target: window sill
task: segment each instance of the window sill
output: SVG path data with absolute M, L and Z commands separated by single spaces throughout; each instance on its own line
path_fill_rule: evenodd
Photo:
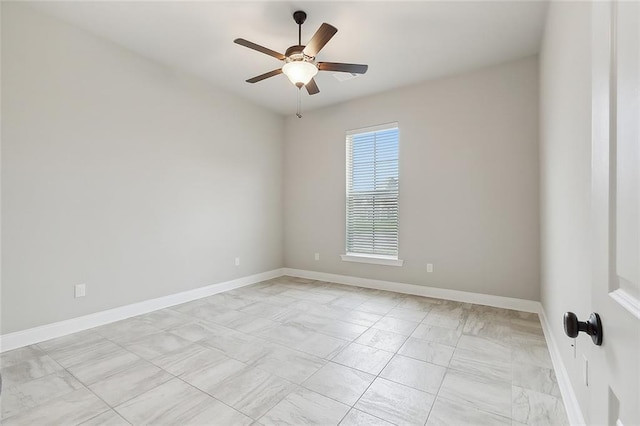
M 363 255 L 349 254 L 340 255 L 342 261 L 372 264 L 382 265 L 389 266 L 395 266 L 399 267 L 403 266 L 404 260 L 384 257 L 379 257 L 372 255 Z

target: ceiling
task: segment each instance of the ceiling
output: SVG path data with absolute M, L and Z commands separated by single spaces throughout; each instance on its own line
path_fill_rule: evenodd
M 463 71 L 536 54 L 539 50 L 546 12 L 546 1 L 387 1 L 383 2 L 235 1 L 231 2 L 209 1 L 98 1 L 40 2 L 31 4 L 38 9 L 114 42 L 155 61 L 198 77 L 278 113 L 293 114 L 296 109 L 297 89 L 282 75 L 253 84 L 245 83 L 246 79 L 280 67 L 281 61 L 233 43 L 234 38 L 244 38 L 280 52 L 297 43 L 297 26 L 291 17 L 295 10 L 305 10 L 309 16 L 301 31 L 304 45 L 323 21 L 338 27 L 338 32 L 317 56 L 318 61 L 361 63 L 370 65 L 366 75 L 340 82 L 332 72 L 321 72 L 316 78 L 320 93 L 311 97 L 303 92 L 302 104 L 305 111 Z

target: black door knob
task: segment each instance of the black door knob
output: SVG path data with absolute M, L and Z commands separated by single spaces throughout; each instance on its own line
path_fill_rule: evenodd
M 600 346 L 603 340 L 603 335 L 602 324 L 599 315 L 596 313 L 591 313 L 589 319 L 585 322 L 578 321 L 577 316 L 572 312 L 566 312 L 564 315 L 564 328 L 566 335 L 572 338 L 576 338 L 580 332 L 584 332 L 590 335 L 594 344 Z

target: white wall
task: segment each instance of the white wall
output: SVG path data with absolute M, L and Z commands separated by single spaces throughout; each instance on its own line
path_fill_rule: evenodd
M 115 45 L 17 4 L 2 3 L 2 334 L 282 267 L 282 161 L 283 119 L 236 97 L 182 76 Z M 73 285 L 87 284 L 87 297 L 73 299 Z M 241 256 L 241 267 L 234 267 L 234 256 Z
M 582 321 L 591 313 L 591 281 L 589 225 L 590 216 L 591 152 L 591 37 L 590 16 L 591 6 L 589 2 L 551 2 L 548 15 L 540 60 L 541 118 L 540 150 L 541 272 L 541 300 L 555 339 L 559 344 L 562 357 L 583 412 L 588 396 L 586 387 L 582 384 L 581 363 L 574 360 L 562 324 L 562 317 L 565 311 L 574 311 Z M 581 353 L 592 346 L 589 336 L 583 333 L 577 340 L 577 360 L 582 359 Z
M 286 121 L 285 164 L 285 262 L 287 267 L 534 300 L 539 300 L 538 85 L 538 59 L 532 57 L 394 91 L 307 113 L 300 119 L 289 117 Z M 400 221 L 399 250 L 405 266 L 397 267 L 348 263 L 339 260 L 345 246 L 345 130 L 398 121 L 400 129 Z M 434 273 L 426 274 L 426 263 L 434 263 Z M 315 252 L 320 253 L 320 261 L 314 261 Z

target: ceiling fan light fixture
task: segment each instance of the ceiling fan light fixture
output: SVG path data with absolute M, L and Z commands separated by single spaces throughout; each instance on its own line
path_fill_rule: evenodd
M 310 62 L 303 60 L 299 60 L 297 61 L 292 61 L 288 62 L 282 67 L 282 71 L 289 79 L 293 84 L 300 88 L 308 83 L 318 72 L 317 66 Z

